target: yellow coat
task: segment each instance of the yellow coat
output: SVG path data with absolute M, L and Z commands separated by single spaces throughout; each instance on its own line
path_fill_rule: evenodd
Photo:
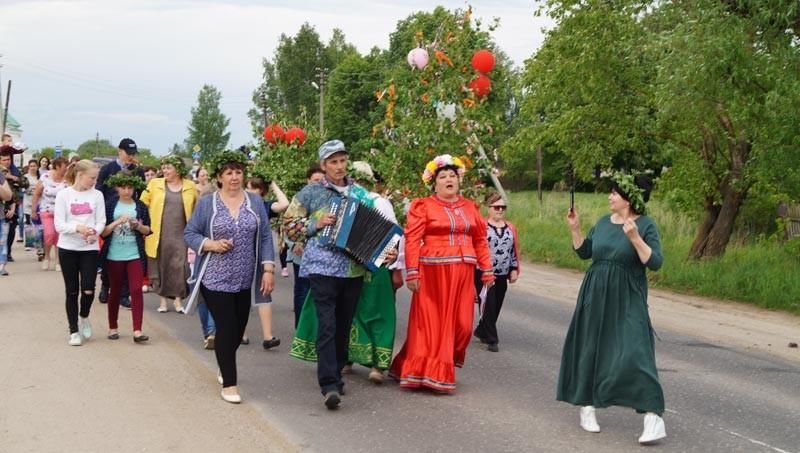
M 161 230 L 161 224 L 165 201 L 166 193 L 166 185 L 165 178 L 153 178 L 148 184 L 140 199 L 148 208 L 151 221 L 151 226 L 152 234 L 145 237 L 145 251 L 148 257 L 153 258 L 157 257 L 159 243 Z M 182 197 L 185 216 L 187 223 L 190 218 L 196 205 L 198 198 L 198 193 L 194 182 L 187 179 L 183 179 Z M 171 238 L 169 239 L 183 241 L 183 235 L 179 238 Z

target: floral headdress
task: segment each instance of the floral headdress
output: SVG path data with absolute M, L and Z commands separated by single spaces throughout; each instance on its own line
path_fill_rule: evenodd
M 108 187 L 133 187 L 136 191 L 141 191 L 146 188 L 146 184 L 143 179 L 135 175 L 125 172 L 118 172 L 107 179 L 105 183 Z
M 451 156 L 450 154 L 445 154 L 434 157 L 434 159 L 428 162 L 422 175 L 422 180 L 426 185 L 431 183 L 437 170 L 447 166 L 452 166 L 457 168 L 457 172 L 459 176 L 463 176 L 466 171 L 466 167 L 464 163 L 460 158 Z
M 646 210 L 644 198 L 644 190 L 636 184 L 634 176 L 629 174 L 620 173 L 614 174 L 611 178 L 612 180 L 617 186 L 622 193 L 620 194 L 629 201 L 632 209 L 636 212 L 642 215 L 646 215 Z
M 160 165 L 168 164 L 173 166 L 181 177 L 185 177 L 188 173 L 188 169 L 185 164 L 182 158 L 178 156 L 174 155 L 168 155 L 161 158 Z
M 212 157 L 205 166 L 209 172 L 210 177 L 215 178 L 220 175 L 225 165 L 231 163 L 236 163 L 242 166 L 246 176 L 248 171 L 249 161 L 247 156 L 243 153 L 239 151 L 231 151 L 229 150 L 218 153 Z

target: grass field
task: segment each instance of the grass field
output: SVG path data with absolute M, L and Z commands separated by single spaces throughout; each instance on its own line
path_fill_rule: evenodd
M 755 240 L 740 244 L 730 244 L 725 255 L 719 259 L 697 261 L 687 259 L 688 251 L 694 238 L 697 222 L 684 215 L 653 200 L 648 204 L 649 214 L 659 227 L 665 261 L 660 271 L 648 273 L 651 286 L 673 290 L 678 292 L 751 303 L 762 307 L 800 314 L 800 258 L 772 240 Z M 524 259 L 575 269 L 586 269 L 591 262 L 579 260 L 572 250 L 570 236 L 565 219 L 569 204 L 569 194 L 562 192 L 545 192 L 541 205 L 533 191 L 511 194 L 508 217 L 518 228 Z M 606 194 L 575 193 L 575 204 L 580 216 L 584 234 L 603 215 L 609 212 Z

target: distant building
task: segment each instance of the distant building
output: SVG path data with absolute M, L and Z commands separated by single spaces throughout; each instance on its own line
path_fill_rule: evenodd
M 9 114 L 6 121 L 6 132 L 12 136 L 14 142 L 18 142 L 23 141 L 22 138 L 23 132 L 21 124 L 11 115 Z M 2 114 L 4 110 L 0 109 L 0 121 L 2 121 L 3 116 Z

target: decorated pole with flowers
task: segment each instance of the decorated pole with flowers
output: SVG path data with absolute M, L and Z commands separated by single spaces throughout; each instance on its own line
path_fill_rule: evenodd
M 438 6 L 432 13 L 416 13 L 400 23 L 390 39 L 390 54 L 395 62 L 382 86 L 374 95 L 385 117 L 372 130 L 373 137 L 380 142 L 366 158 L 383 178 L 392 198 L 398 201 L 430 194 L 430 187 L 419 183 L 422 170 L 434 156 L 447 155 L 460 160 L 468 171 L 464 173 L 461 185 L 463 195 L 475 199 L 491 184 L 503 193 L 496 171 L 496 148 L 504 140 L 511 95 L 510 70 L 507 58 L 494 45 L 489 32 L 497 26 L 495 22 L 486 27 L 472 17 L 472 9 L 450 11 Z

